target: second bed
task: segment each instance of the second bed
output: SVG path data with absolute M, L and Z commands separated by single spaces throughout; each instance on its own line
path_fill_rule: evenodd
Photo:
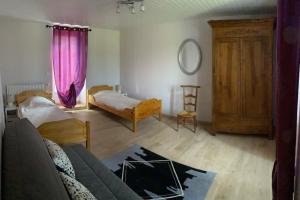
M 132 122 L 132 131 L 136 133 L 137 127 L 137 122 L 145 118 L 156 115 L 160 121 L 161 119 L 161 112 L 162 104 L 161 100 L 155 99 L 149 99 L 140 101 L 123 95 L 113 91 L 113 87 L 106 85 L 101 85 L 99 86 L 94 86 L 88 90 L 88 103 L 89 109 L 91 105 L 92 105 L 109 112 L 128 120 Z

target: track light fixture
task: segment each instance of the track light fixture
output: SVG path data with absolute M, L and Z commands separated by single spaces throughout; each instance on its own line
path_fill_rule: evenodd
M 135 14 L 136 12 L 136 4 L 139 4 L 139 9 L 142 13 L 143 12 L 145 11 L 145 7 L 144 0 L 117 0 L 117 4 L 116 13 L 118 13 L 118 15 L 121 11 L 121 6 L 123 5 L 127 6 L 129 10 L 132 13 L 130 14 Z

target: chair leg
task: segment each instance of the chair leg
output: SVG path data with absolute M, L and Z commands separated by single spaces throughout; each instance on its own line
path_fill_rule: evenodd
M 180 120 L 178 116 L 177 117 L 177 132 L 179 129 L 179 124 Z

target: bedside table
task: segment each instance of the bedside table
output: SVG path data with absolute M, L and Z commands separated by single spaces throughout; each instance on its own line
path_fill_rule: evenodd
M 6 123 L 8 123 L 16 121 L 18 119 L 17 114 L 17 109 L 15 105 L 11 106 L 7 105 L 5 107 L 5 117 Z

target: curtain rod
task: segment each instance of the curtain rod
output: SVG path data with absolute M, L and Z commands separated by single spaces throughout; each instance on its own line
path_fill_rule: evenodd
M 81 29 L 87 29 L 88 31 L 92 31 L 92 29 L 88 28 L 74 27 L 67 27 L 71 29 L 73 28 L 76 29 L 76 28 Z M 61 26 L 59 25 L 46 25 L 46 28 L 52 28 L 56 26 Z M 63 24 L 62 26 L 64 27 Z

